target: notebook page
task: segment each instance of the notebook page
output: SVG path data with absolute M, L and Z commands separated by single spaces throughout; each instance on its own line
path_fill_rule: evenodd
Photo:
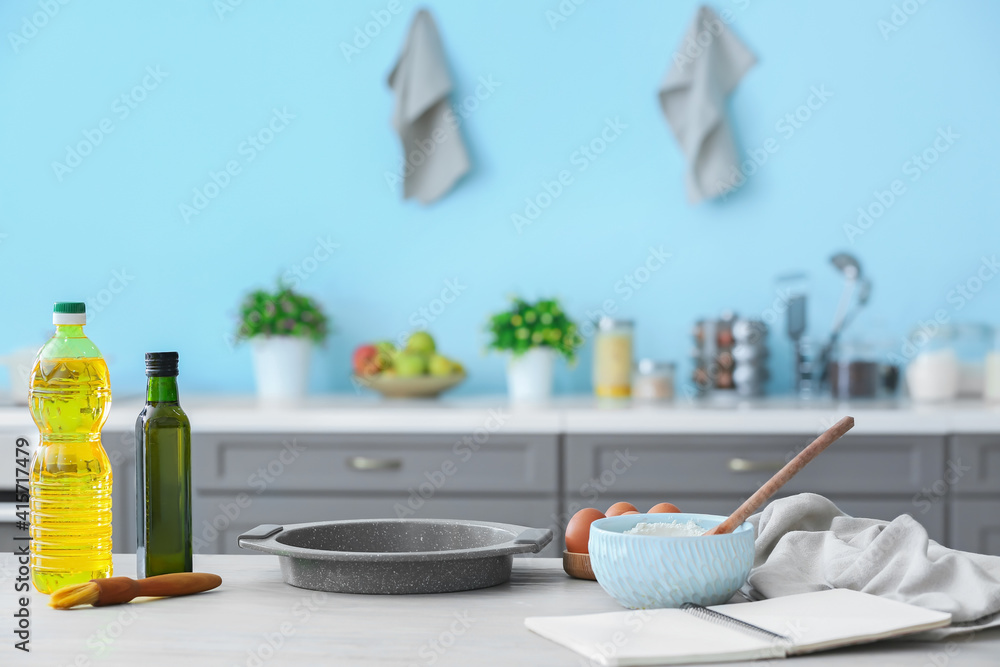
M 951 621 L 950 614 L 930 610 L 847 589 L 832 589 L 816 592 L 775 598 L 752 603 L 714 606 L 712 609 L 766 629 L 790 637 L 794 646 L 788 654 L 801 654 L 845 645 L 868 642 L 949 625 Z
M 527 617 L 524 624 L 533 632 L 573 650 L 600 665 L 611 667 L 730 661 L 785 657 L 785 647 L 702 620 L 678 609 L 658 609 L 569 616 Z

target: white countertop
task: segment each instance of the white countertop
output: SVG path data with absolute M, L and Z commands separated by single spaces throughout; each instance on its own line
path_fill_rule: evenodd
M 848 413 L 856 418 L 855 433 L 944 435 L 954 433 L 1000 433 L 1000 405 L 969 401 L 924 406 L 903 401 L 842 403 L 830 401 L 801 402 L 784 397 L 727 403 L 678 400 L 671 403 L 652 404 L 624 401 L 602 401 L 589 397 L 559 397 L 547 404 L 531 406 L 511 405 L 505 396 L 425 400 L 389 400 L 370 397 L 333 395 L 309 397 L 302 405 L 284 407 L 259 404 L 254 397 L 198 396 L 181 398 L 195 432 L 389 433 L 393 434 L 472 433 L 478 429 L 501 430 L 506 433 L 577 434 L 593 433 L 672 434 L 817 434 Z M 130 431 L 142 406 L 141 398 L 115 400 L 105 430 Z M 35 431 L 26 406 L 0 407 L 0 429 L 7 431 Z
M 219 573 L 224 580 L 220 589 L 195 596 L 141 601 L 127 605 L 59 611 L 46 607 L 46 595 L 31 593 L 31 654 L 15 651 L 11 632 L 13 603 L 5 605 L 6 638 L 0 649 L 0 664 L 157 666 L 162 665 L 262 665 L 266 667 L 320 665 L 421 665 L 452 666 L 529 665 L 574 666 L 586 663 L 582 657 L 525 629 L 523 620 L 527 616 L 577 614 L 622 610 L 595 582 L 571 579 L 563 573 L 558 559 L 516 559 L 510 582 L 493 588 L 449 594 L 401 596 L 370 596 L 316 592 L 292 587 L 282 583 L 277 556 L 195 556 L 195 570 Z M 795 658 L 789 665 L 828 667 L 867 665 L 907 667 L 944 664 L 950 667 L 994 667 L 1000 654 L 1000 629 L 957 638 L 953 644 L 913 641 L 891 641 Z M 12 554 L 0 554 L 0 587 L 9 592 L 16 569 Z M 135 576 L 135 555 L 115 555 L 115 575 Z M 726 664 L 759 667 L 761 661 Z M 939 654 L 947 663 L 934 662 Z

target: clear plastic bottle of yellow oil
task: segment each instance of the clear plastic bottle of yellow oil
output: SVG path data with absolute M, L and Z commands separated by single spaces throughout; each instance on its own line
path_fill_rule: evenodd
M 101 444 L 101 430 L 107 418 L 111 402 L 108 368 L 98 349 L 83 333 L 86 316 L 85 303 L 59 302 L 53 308 L 54 335 L 39 351 L 30 378 L 29 404 L 31 413 L 40 433 L 39 444 L 32 458 L 30 483 L 31 537 L 31 577 L 36 590 L 48 594 L 62 586 L 112 576 L 112 472 L 109 459 Z

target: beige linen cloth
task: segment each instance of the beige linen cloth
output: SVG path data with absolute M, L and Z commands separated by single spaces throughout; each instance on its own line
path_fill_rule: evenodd
M 1000 625 L 1000 557 L 964 552 L 947 548 L 930 539 L 924 527 L 910 516 L 904 514 L 891 521 L 851 517 L 839 510 L 833 502 L 822 496 L 806 493 L 774 501 L 762 512 L 749 518 L 757 530 L 754 565 L 743 592 L 752 599 L 771 598 L 832 588 L 846 588 L 952 614 L 952 627 L 913 635 L 917 639 L 939 638 Z
M 732 32 L 713 10 L 702 5 L 674 55 L 673 63 L 660 87 L 659 98 L 663 112 L 686 159 L 686 187 L 688 200 L 692 204 L 719 196 L 733 189 L 736 182 L 743 182 L 738 173 L 739 158 L 725 109 L 726 99 L 742 78 L 756 62 L 756 58 Z
M 404 154 L 404 198 L 415 197 L 424 204 L 432 202 L 444 195 L 471 167 L 449 98 L 452 85 L 439 34 L 433 18 L 427 10 L 421 9 L 415 15 L 402 50 L 388 81 L 395 98 L 392 123 L 401 140 Z

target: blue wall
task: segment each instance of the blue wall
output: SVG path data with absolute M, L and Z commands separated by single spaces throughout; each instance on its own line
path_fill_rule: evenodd
M 430 207 L 404 201 L 385 183 L 401 152 L 389 122 L 392 100 L 385 82 L 417 5 L 408 2 L 349 63 L 341 49 L 388 1 L 243 3 L 220 15 L 217 1 L 59 3 L 40 29 L 25 26 L 46 2 L 9 0 L 0 4 L 4 43 L 0 49 L 0 147 L 2 313 L 0 351 L 39 342 L 48 336 L 51 302 L 64 299 L 105 300 L 88 329 L 111 363 L 115 392 L 140 392 L 145 350 L 179 349 L 184 392 L 252 392 L 250 352 L 227 342 L 241 293 L 274 279 L 315 254 L 320 238 L 339 245 L 299 286 L 322 301 L 339 330 L 319 356 L 313 377 L 316 391 L 349 391 L 349 351 L 363 341 L 396 336 L 454 280 L 465 288 L 429 326 L 444 351 L 468 363 L 467 393 L 503 391 L 503 359 L 482 354 L 484 319 L 512 293 L 559 296 L 579 319 L 611 298 L 621 314 L 636 318 L 639 355 L 686 361 L 692 321 L 728 308 L 758 316 L 777 298 L 775 275 L 804 268 L 812 273 L 812 332 L 827 330 L 841 284 L 826 259 L 840 248 L 855 252 L 876 284 L 871 306 L 857 328 L 898 348 L 912 325 L 944 308 L 951 319 L 997 321 L 999 281 L 989 282 L 967 303 L 948 292 L 977 273 L 983 256 L 1000 250 L 998 181 L 1000 77 L 1000 4 L 984 1 L 905 3 L 914 15 L 896 14 L 899 29 L 888 33 L 894 2 L 797 3 L 721 0 L 714 7 L 732 11 L 732 27 L 760 58 L 731 100 L 733 125 L 743 152 L 778 146 L 735 197 L 694 207 L 685 202 L 682 159 L 659 109 L 655 93 L 697 5 L 693 2 L 582 3 L 565 21 L 549 25 L 557 0 L 502 2 L 431 1 L 456 81 L 456 102 L 474 97 L 482 76 L 499 84 L 462 122 L 475 169 L 448 197 Z M 519 235 L 510 219 L 562 169 L 572 170 L 574 182 Z M 178 209 L 231 159 L 243 170 L 187 225 Z M 861 235 L 849 240 L 844 228 L 898 178 L 906 191 Z M 112 132 L 61 181 L 51 165 L 102 123 Z M 661 245 L 672 259 L 628 298 L 618 283 Z M 583 172 L 573 153 L 599 135 L 608 118 L 628 126 Z M 269 123 L 275 108 L 295 115 L 251 163 L 241 143 Z M 948 127 L 959 136 L 925 172 L 906 164 Z M 590 349 L 576 368 L 559 370 L 560 391 L 587 391 Z M 775 390 L 787 390 L 787 345 L 780 330 L 775 333 Z M 833 95 L 809 115 L 800 109 L 816 86 Z M 126 107 L 120 97 L 146 83 L 142 101 Z M 797 112 L 810 117 L 796 129 L 779 122 Z

